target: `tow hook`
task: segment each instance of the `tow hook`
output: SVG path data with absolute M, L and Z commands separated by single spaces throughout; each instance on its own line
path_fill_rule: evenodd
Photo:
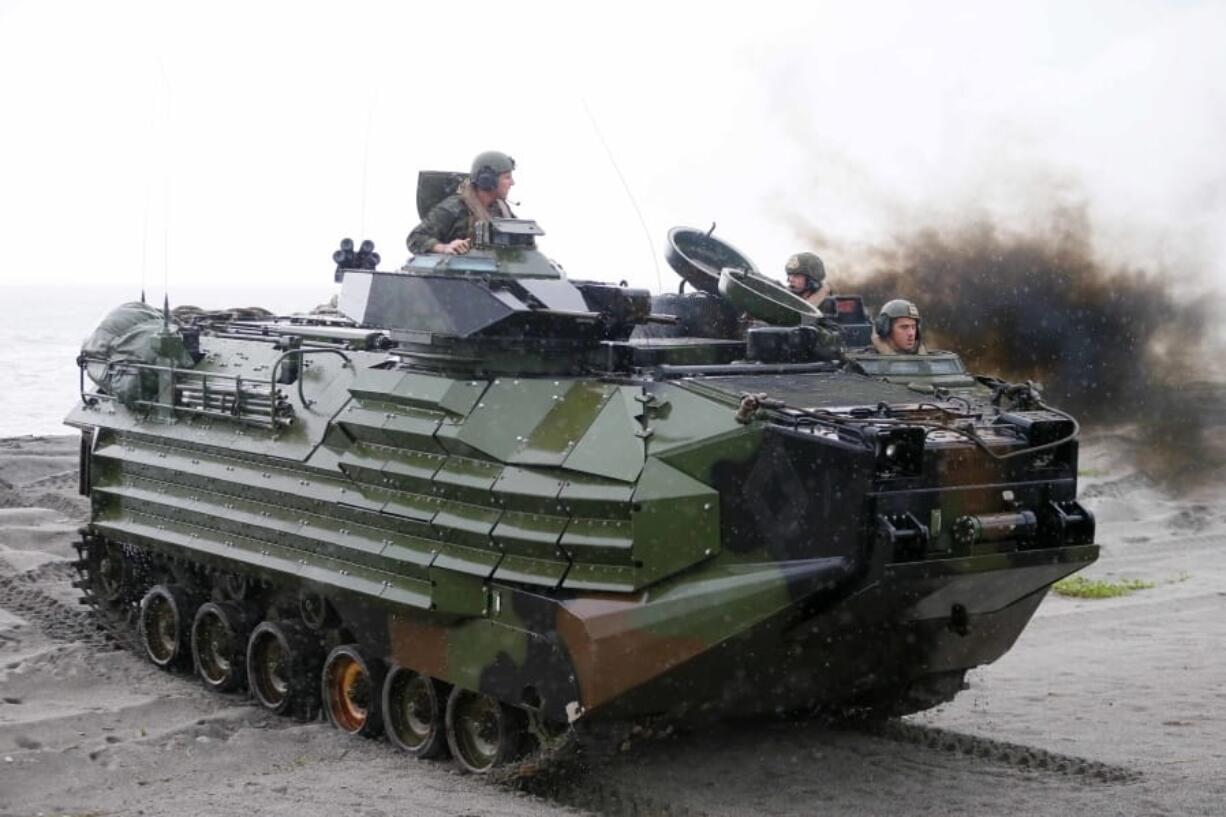
M 956 603 L 952 605 L 948 627 L 959 636 L 965 636 L 969 634 L 970 630 L 969 614 L 966 607 L 960 603 Z

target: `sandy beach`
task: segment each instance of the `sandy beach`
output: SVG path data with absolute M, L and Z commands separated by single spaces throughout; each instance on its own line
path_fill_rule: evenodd
M 1154 585 L 1121 598 L 1089 600 L 1050 596 L 1010 654 L 970 675 L 970 688 L 947 706 L 878 728 L 836 728 L 816 723 L 735 724 L 638 743 L 545 798 L 455 773 L 447 763 L 414 762 L 382 742 L 350 738 L 322 723 L 300 724 L 268 715 L 240 696 L 216 696 L 186 676 L 169 675 L 109 642 L 95 627 L 72 585 L 75 529 L 85 518 L 88 502 L 77 494 L 77 439 L 71 436 L 11 438 L 0 442 L 0 814 L 236 815 L 413 814 L 463 815 L 612 814 L 1069 814 L 1222 814 L 1226 791 L 1226 505 L 1221 472 L 1176 490 L 1155 483 L 1134 465 L 1130 434 L 1091 435 L 1083 442 L 1081 496 L 1098 517 L 1102 559 L 1086 572 L 1092 579 L 1139 579 Z

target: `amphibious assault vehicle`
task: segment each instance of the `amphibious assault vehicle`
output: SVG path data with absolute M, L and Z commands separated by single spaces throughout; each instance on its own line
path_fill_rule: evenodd
M 343 269 L 339 308 L 348 320 L 275 320 L 211 314 L 180 324 L 163 311 L 132 303 L 110 314 L 81 355 L 82 399 L 66 420 L 81 431 L 81 489 L 93 508 L 79 548 L 85 598 L 159 666 L 192 672 L 213 690 L 248 690 L 262 707 L 305 718 L 323 711 L 340 730 L 367 736 L 384 733 L 396 747 L 423 758 L 450 753 L 467 770 L 482 772 L 590 723 L 652 715 L 785 713 L 821 707 L 859 707 L 886 714 L 912 712 L 950 698 L 967 672 L 1009 650 L 1053 582 L 1096 559 L 1093 517 L 1076 502 L 1077 424 L 1021 388 L 986 399 L 942 399 L 848 370 L 829 323 L 795 304 L 730 246 L 698 230 L 670 232 L 669 261 L 705 291 L 775 325 L 750 326 L 741 338 L 630 337 L 636 326 L 677 324 L 642 290 L 569 278 L 537 249 L 538 225 L 522 219 L 482 224 L 467 256 L 418 255 L 398 271 Z

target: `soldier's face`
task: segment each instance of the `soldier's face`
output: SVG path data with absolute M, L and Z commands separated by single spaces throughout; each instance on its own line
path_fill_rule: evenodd
M 804 293 L 807 287 L 808 279 L 804 275 L 797 273 L 789 273 L 787 276 L 787 282 L 789 290 L 793 293 L 798 295 Z
M 898 318 L 893 320 L 889 336 L 889 342 L 898 352 L 915 352 L 917 345 L 917 336 L 918 322 L 911 318 Z
M 497 182 L 496 193 L 498 199 L 505 200 L 509 193 L 510 188 L 515 185 L 512 172 L 508 171 L 499 174 Z

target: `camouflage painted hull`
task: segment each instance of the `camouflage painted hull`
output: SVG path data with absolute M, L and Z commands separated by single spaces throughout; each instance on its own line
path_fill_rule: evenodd
M 160 559 L 167 580 L 195 582 L 203 598 L 222 595 L 217 576 L 238 576 L 260 587 L 266 617 L 293 616 L 291 600 L 307 589 L 336 610 L 344 633 L 372 656 L 559 721 L 695 710 L 741 713 L 904 697 L 917 684 L 993 661 L 1011 646 L 1051 583 L 1095 559 L 1092 521 L 1076 524 L 1076 441 L 1040 458 L 998 461 L 956 436 L 919 437 L 917 460 L 903 469 L 884 461 L 883 449 L 826 428 L 742 415 L 743 393 L 777 393 L 785 405 L 843 407 L 915 402 L 907 390 L 836 371 L 780 377 L 533 377 L 453 378 L 393 365 L 380 353 L 313 357 L 284 396 L 295 422 L 262 428 L 182 411 L 153 399 L 140 406 L 102 399 L 75 409 L 67 421 L 83 430 L 82 487 L 93 499 L 90 535 Z M 195 375 L 212 372 L 256 382 L 277 368 L 279 351 L 264 343 L 212 338 Z M 1026 445 L 1015 433 L 991 439 L 1001 452 Z

